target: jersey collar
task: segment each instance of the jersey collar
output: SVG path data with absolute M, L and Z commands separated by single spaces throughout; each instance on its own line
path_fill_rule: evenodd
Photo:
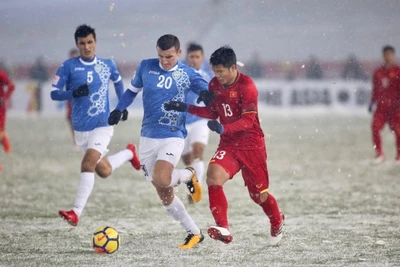
M 87 61 L 83 60 L 80 56 L 79 59 L 79 60 L 82 64 L 87 65 L 92 65 L 97 63 L 97 57 L 93 57 L 95 58 L 91 61 Z
M 172 68 L 169 70 L 164 70 L 160 62 L 159 63 L 160 70 L 161 68 L 163 71 L 170 72 L 175 71 L 177 68 L 178 70 L 179 60 L 176 65 Z

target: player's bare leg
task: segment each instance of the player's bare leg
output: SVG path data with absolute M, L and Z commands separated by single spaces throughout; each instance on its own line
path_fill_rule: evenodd
M 233 238 L 230 233 L 227 215 L 228 204 L 223 188 L 224 183 L 230 179 L 229 174 L 220 165 L 216 164 L 209 164 L 207 174 L 207 179 L 206 181 L 208 186 L 209 196 L 210 210 L 215 220 L 216 226 L 212 226 L 208 228 L 208 233 L 211 238 L 221 241 L 227 244 L 231 242 Z
M 8 135 L 7 136 L 6 132 L 2 131 L 1 133 L 0 131 L 0 143 L 3 145 L 4 151 L 6 154 L 10 153 L 12 148 L 11 149 L 11 144 L 9 140 Z
M 183 204 L 179 198 L 174 194 L 174 190 L 171 184 L 172 179 L 171 177 L 174 170 L 174 166 L 170 163 L 166 161 L 162 160 L 158 160 L 155 165 L 152 177 L 153 178 L 152 182 L 157 192 L 162 203 L 165 207 L 169 215 L 179 222 L 188 234 L 183 244 L 179 245 L 178 248 L 185 249 L 189 249 L 202 242 L 204 238 L 200 230 L 187 212 Z
M 127 145 L 127 148 L 120 151 L 112 155 L 107 157 L 103 157 L 98 163 L 95 170 L 98 175 L 102 178 L 107 178 L 113 172 L 118 168 L 124 164 L 125 162 L 130 161 L 132 165 L 136 170 L 140 170 L 140 161 L 138 156 L 136 153 L 136 147 L 131 143 Z

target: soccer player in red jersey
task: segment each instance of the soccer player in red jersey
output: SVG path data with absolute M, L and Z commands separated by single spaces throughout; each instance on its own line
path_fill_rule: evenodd
M 7 72 L 4 70 L 0 69 L 0 143 L 3 145 L 5 153 L 10 153 L 11 151 L 11 145 L 8 137 L 5 131 L 6 117 L 7 103 L 11 96 L 15 88 L 14 84 L 8 76 Z M 3 87 L 7 86 L 7 90 Z
M 179 102 L 172 101 L 165 104 L 165 108 L 183 112 L 185 111 L 198 116 L 211 119 L 208 123 L 209 128 L 221 135 L 220 143 L 216 152 L 209 163 L 207 174 L 207 182 L 209 194 L 209 206 L 217 226 L 211 226 L 208 230 L 209 237 L 229 244 L 233 239 L 230 232 L 227 215 L 228 203 L 222 186 L 241 170 L 245 184 L 253 201 L 259 205 L 268 217 L 271 225 L 270 234 L 270 242 L 272 246 L 278 244 L 282 237 L 282 231 L 284 216 L 279 210 L 277 203 L 273 195 L 269 193 L 269 180 L 266 160 L 267 156 L 263 131 L 260 126 L 258 115 L 258 91 L 251 78 L 237 71 L 235 53 L 231 47 L 223 46 L 213 53 L 209 61 L 216 76 L 209 82 L 209 92 L 201 92 L 198 101 L 203 101 L 207 107 L 198 107 Z
M 385 46 L 383 50 L 384 65 L 375 71 L 373 77 L 373 84 L 371 102 L 369 106 L 369 110 L 371 113 L 375 106 L 377 106 L 373 115 L 372 126 L 372 131 L 374 147 L 376 152 L 376 157 L 374 161 L 375 164 L 381 164 L 384 160 L 384 156 L 380 134 L 380 132 L 383 128 L 386 122 L 387 122 L 396 136 L 397 153 L 396 160 L 400 164 L 400 68 L 395 63 L 395 49 L 391 46 Z

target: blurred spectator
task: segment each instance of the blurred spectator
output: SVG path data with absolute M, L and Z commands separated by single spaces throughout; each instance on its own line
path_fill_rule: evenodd
M 43 61 L 43 57 L 39 56 L 30 71 L 30 78 L 32 81 L 28 86 L 28 91 L 30 91 L 31 97 L 31 98 L 28 105 L 28 112 L 30 113 L 35 110 L 38 114 L 41 112 L 42 106 L 42 89 L 43 83 L 47 81 L 49 77 L 46 66 L 45 66 Z
M 368 78 L 367 76 L 361 67 L 361 66 L 358 60 L 355 55 L 351 54 L 350 54 L 344 66 L 342 74 L 342 78 L 348 80 L 348 79 L 365 80 Z
M 246 74 L 255 79 L 264 77 L 265 76 L 264 74 L 263 65 L 261 61 L 257 52 L 254 52 L 250 60 L 247 65 L 246 65 L 244 70 Z
M 309 79 L 322 79 L 323 77 L 323 72 L 321 67 L 316 57 L 311 55 L 309 58 L 309 62 L 307 65 L 306 74 L 306 78 Z

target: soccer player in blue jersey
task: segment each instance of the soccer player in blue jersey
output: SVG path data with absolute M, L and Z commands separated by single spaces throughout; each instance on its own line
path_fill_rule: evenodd
M 167 111 L 164 107 L 164 103 L 171 101 L 180 101 L 184 102 L 189 91 L 193 91 L 198 94 L 208 89 L 208 83 L 198 72 L 178 61 L 181 52 L 179 39 L 175 35 L 167 34 L 159 38 L 156 46 L 158 58 L 143 60 L 138 67 L 130 85 L 119 102 L 115 110 L 111 112 L 108 121 L 110 125 L 117 124 L 121 117 L 121 112 L 129 106 L 139 92 L 143 90 L 143 103 L 144 111 L 139 148 L 139 154 L 143 170 L 148 181 L 151 181 L 167 211 L 189 233 L 184 242 L 178 247 L 182 249 L 189 249 L 201 242 L 204 238 L 200 230 L 187 212 L 182 202 L 174 193 L 173 187 L 185 182 L 194 202 L 200 202 L 202 195 L 202 189 L 193 168 L 177 169 L 175 167 L 179 161 L 184 145 L 184 139 L 187 134 L 185 127 L 185 114 L 175 111 Z
M 204 179 L 205 165 L 203 159 L 203 154 L 206 144 L 207 146 L 209 135 L 209 129 L 207 125 L 208 120 L 189 113 L 186 114 L 186 128 L 188 133 L 185 139 L 185 145 L 182 154 L 182 159 L 185 165 L 193 167 L 195 169 L 198 180 L 202 184 Z M 190 43 L 187 48 L 186 63 L 191 67 L 198 71 L 208 83 L 214 75 L 207 71 L 203 67 L 204 63 L 204 51 L 201 45 L 194 43 Z M 197 104 L 198 95 L 190 91 L 187 96 L 186 103 L 197 106 L 204 106 L 204 103 Z M 188 196 L 189 203 L 193 203 L 192 198 Z
M 73 210 L 68 211 L 60 210 L 59 215 L 72 225 L 76 226 L 93 188 L 95 179 L 95 172 L 102 178 L 108 177 L 113 171 L 129 160 L 135 169 L 140 170 L 140 161 L 136 154 L 135 146 L 130 143 L 127 148 L 107 158 L 105 155 L 108 151 L 107 147 L 113 135 L 113 127 L 108 125 L 109 107 L 109 80 L 113 81 L 117 97 L 121 98 L 124 89 L 121 77 L 115 64 L 112 60 L 95 57 L 96 39 L 95 29 L 85 24 L 77 27 L 74 37 L 80 56 L 68 59 L 61 65 L 53 79 L 52 86 L 51 98 L 58 101 L 71 100 L 72 108 L 72 123 L 76 145 L 85 153 L 81 163 L 81 175 Z M 125 109 L 122 113 L 122 121 L 127 119 L 128 113 Z

